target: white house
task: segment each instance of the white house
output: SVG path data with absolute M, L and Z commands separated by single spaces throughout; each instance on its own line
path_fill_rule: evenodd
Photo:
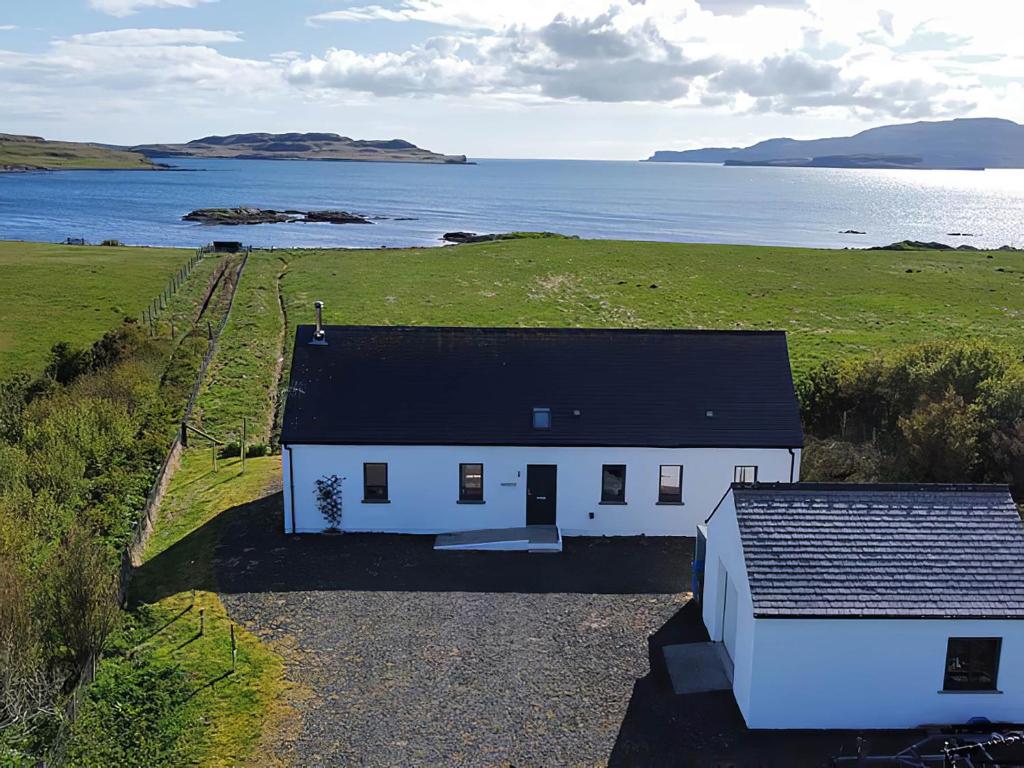
M 328 527 L 317 494 L 317 481 L 340 487 L 342 531 L 432 533 L 553 525 L 570 536 L 621 535 L 692 536 L 734 480 L 797 480 L 802 434 L 783 332 L 726 331 L 306 326 L 298 327 L 283 425 L 284 529 L 290 533 L 317 533 Z
M 703 616 L 712 640 L 722 642 L 732 662 L 732 687 L 740 710 L 750 728 L 908 728 L 926 724 L 961 724 L 976 716 L 1003 723 L 1024 723 L 1024 529 L 1006 486 L 769 484 L 733 486 L 708 521 Z

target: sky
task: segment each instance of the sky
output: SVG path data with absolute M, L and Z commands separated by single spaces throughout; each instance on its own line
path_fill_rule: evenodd
M 318 131 L 368 139 L 403 138 L 434 151 L 480 157 L 639 159 L 659 149 L 746 145 L 765 138 L 845 135 L 887 123 L 985 116 L 1024 121 L 1024 2 L 1017 0 L 318 0 L 3 0 L 0 4 L 0 132 L 123 144 L 185 141 L 205 135 L 244 132 Z

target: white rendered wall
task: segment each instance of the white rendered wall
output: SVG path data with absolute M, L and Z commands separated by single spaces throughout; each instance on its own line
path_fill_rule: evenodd
M 711 639 L 716 642 L 723 642 L 722 594 L 724 587 L 720 575 L 723 568 L 728 574 L 728 579 L 736 588 L 736 649 L 733 655 L 733 690 L 738 706 L 746 719 L 750 705 L 754 658 L 755 626 L 752 601 L 731 491 L 721 502 L 707 526 L 707 539 L 704 592 L 701 609 L 704 622 Z
M 526 519 L 526 469 L 528 464 L 557 464 L 557 522 L 564 535 L 695 535 L 697 523 L 702 523 L 731 484 L 736 465 L 757 465 L 759 481 L 790 481 L 791 455 L 787 449 L 704 449 L 412 446 L 332 446 L 292 445 L 283 449 L 285 532 L 321 532 L 326 527 L 313 499 L 316 479 L 333 474 L 343 478 L 343 529 L 349 531 L 428 533 L 522 526 Z M 387 462 L 390 504 L 363 503 L 363 462 Z M 458 504 L 459 463 L 480 462 L 484 464 L 484 504 Z M 626 464 L 626 505 L 600 505 L 602 464 Z M 659 466 L 663 464 L 683 464 L 683 505 L 658 505 Z M 794 479 L 798 479 L 799 451 L 795 451 Z M 294 531 L 292 527 L 292 476 L 294 480 Z
M 749 728 L 910 728 L 924 724 L 960 724 L 972 717 L 985 717 L 994 722 L 1024 723 L 1024 621 L 804 619 L 757 619 L 752 688 L 747 708 L 741 707 Z M 1003 638 L 997 684 L 1000 693 L 942 693 L 948 637 L 999 637 Z

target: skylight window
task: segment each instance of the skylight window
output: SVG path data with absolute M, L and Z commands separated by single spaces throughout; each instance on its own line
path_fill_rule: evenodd
M 551 413 L 550 408 L 533 408 L 533 429 L 546 430 L 551 428 Z

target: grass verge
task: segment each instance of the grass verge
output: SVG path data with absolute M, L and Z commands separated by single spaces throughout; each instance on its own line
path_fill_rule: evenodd
M 274 650 L 236 625 L 237 665 L 232 672 L 230 619 L 216 593 L 213 562 L 217 542 L 231 520 L 262 499 L 279 474 L 279 458 L 248 459 L 244 475 L 237 459 L 219 462 L 218 472 L 212 471 L 210 452 L 194 448 L 185 454 L 163 504 L 157 529 L 146 549 L 131 586 L 125 627 L 103 663 L 75 729 L 70 762 L 77 765 L 174 765 L 235 766 L 251 761 L 285 687 L 283 662 Z M 140 723 L 122 724 L 123 713 L 138 708 Z M 258 764 L 273 764 L 273 759 L 261 753 Z M 137 690 L 152 697 L 135 696 Z

